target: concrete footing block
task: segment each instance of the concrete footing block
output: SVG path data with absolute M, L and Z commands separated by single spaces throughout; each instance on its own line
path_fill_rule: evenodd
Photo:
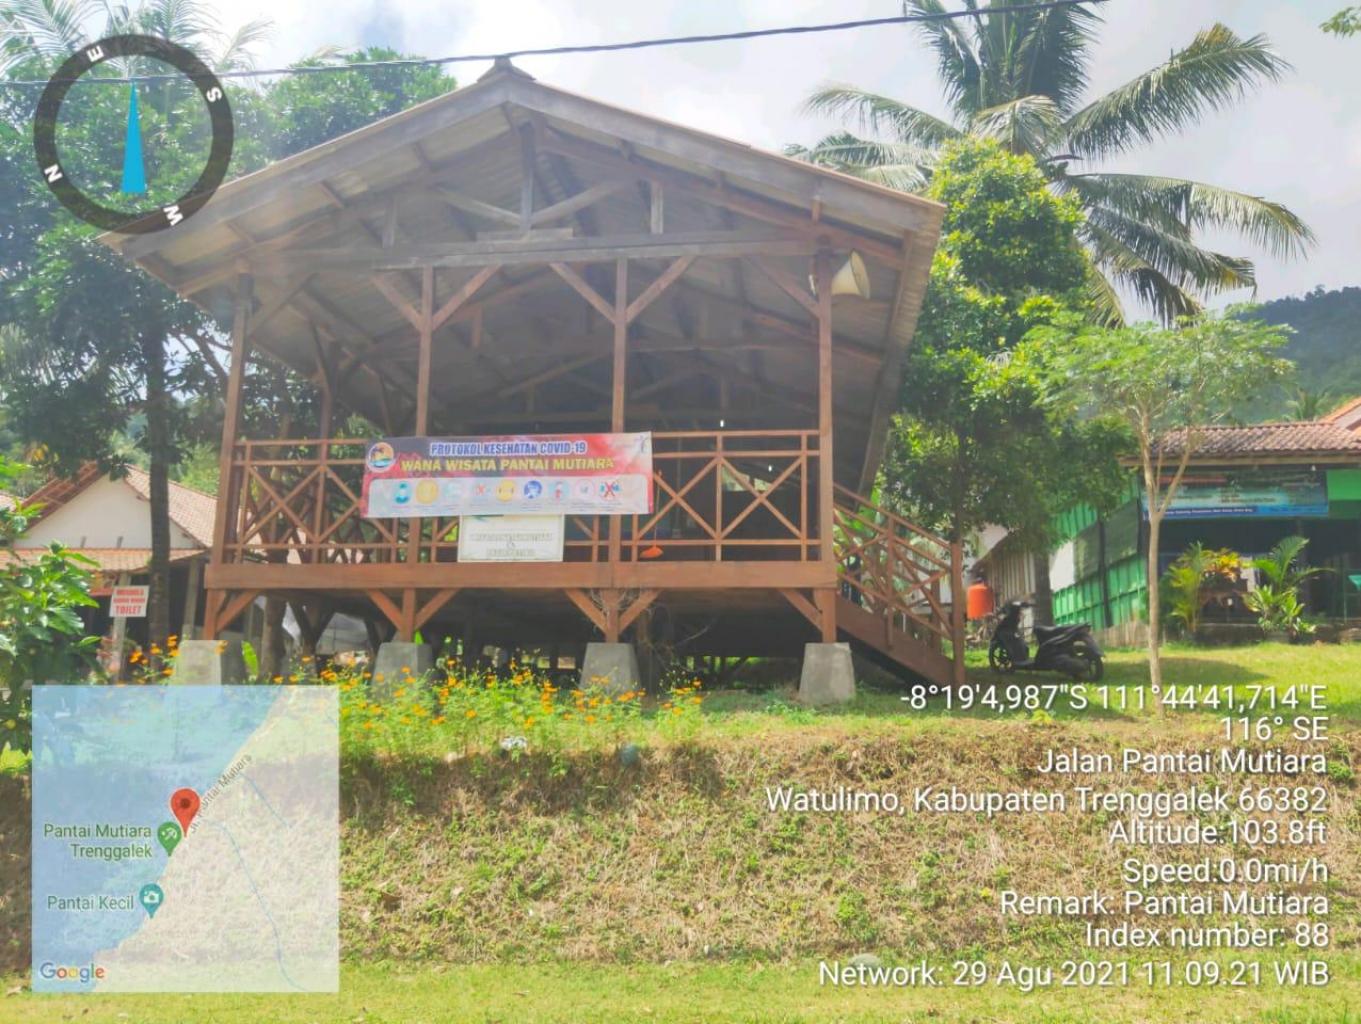
M 372 677 L 370 681 L 370 692 L 374 700 L 391 699 L 393 693 L 399 688 L 415 683 L 434 669 L 435 656 L 433 646 L 406 641 L 389 641 L 379 647 L 373 666 Z
M 613 696 L 640 688 L 640 676 L 638 659 L 633 645 L 628 643 L 598 643 L 588 643 L 582 665 L 580 684 L 583 688 L 597 686 Z
M 242 641 L 188 640 L 180 643 L 169 682 L 180 685 L 215 685 L 244 683 L 247 678 L 247 670 L 243 655 Z
M 798 694 L 801 701 L 813 706 L 846 703 L 854 698 L 856 692 L 853 662 L 849 644 L 844 643 L 806 643 Z

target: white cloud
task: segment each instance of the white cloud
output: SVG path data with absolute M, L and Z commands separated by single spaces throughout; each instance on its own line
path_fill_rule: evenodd
M 1243 35 L 1264 32 L 1297 70 L 1286 82 L 1261 90 L 1239 109 L 1208 117 L 1195 132 L 1139 151 L 1117 165 L 1122 169 L 1166 173 L 1200 179 L 1281 201 L 1305 217 L 1318 234 L 1319 246 L 1308 260 L 1284 263 L 1259 253 L 1259 299 L 1299 292 L 1319 283 L 1334 287 L 1361 282 L 1361 49 L 1361 40 L 1336 40 L 1317 28 L 1338 0 L 1114 0 L 1102 8 L 1107 24 L 1099 36 L 1092 88 L 1107 89 L 1156 63 L 1216 19 Z M 772 149 L 793 141 L 810 141 L 832 126 L 801 114 L 799 104 L 812 87 L 826 80 L 849 81 L 943 111 L 932 55 L 909 27 L 889 27 L 815 36 L 798 36 L 610 54 L 525 58 L 518 64 L 545 82 Z M 328 0 L 324 8 L 297 0 L 219 0 L 223 21 L 231 25 L 254 16 L 271 17 L 277 28 L 261 58 L 269 65 L 283 64 L 324 44 L 382 44 L 425 55 L 446 55 L 887 16 L 900 12 L 899 0 L 844 0 L 836 5 L 800 0 L 699 0 L 643 3 L 627 0 L 582 0 L 569 6 L 544 0 L 388 0 Z M 453 71 L 464 83 L 476 79 L 486 65 L 457 65 Z M 1231 238 L 1211 240 L 1228 251 L 1244 252 L 1242 243 Z

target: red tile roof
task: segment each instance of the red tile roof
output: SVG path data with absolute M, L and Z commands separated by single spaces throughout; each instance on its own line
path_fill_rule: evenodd
M 1355 454 L 1361 459 L 1361 434 L 1326 421 L 1266 422 L 1247 426 L 1217 426 L 1198 428 L 1199 440 L 1195 454 L 1196 459 L 1223 457 L 1229 458 L 1271 455 L 1322 455 Z M 1176 433 L 1165 438 L 1162 447 L 1165 455 L 1180 454 L 1184 434 Z
M 216 504 L 216 497 L 175 482 L 169 481 L 169 517 L 199 544 L 205 547 L 212 547 Z M 126 481 L 143 499 L 149 499 L 149 475 L 143 470 L 134 467 L 129 469 Z
M 211 547 L 213 538 L 216 497 L 170 480 L 169 485 L 169 511 L 171 520 L 202 547 Z M 43 518 L 72 500 L 90 485 L 105 476 L 94 463 L 87 463 L 74 478 L 53 478 L 28 498 L 30 502 L 43 506 L 38 518 Z M 146 471 L 136 467 L 129 467 L 124 481 L 143 500 L 149 500 L 149 476 Z
M 106 573 L 139 573 L 145 571 L 151 558 L 151 550 L 147 548 L 68 548 L 66 552 L 84 556 L 92 561 L 91 571 Z M 47 547 L 35 547 L 0 550 L 0 566 L 17 562 L 27 562 L 35 560 L 48 551 Z M 193 548 L 189 549 L 175 549 L 170 552 L 170 562 L 174 562 L 204 554 L 204 549 Z

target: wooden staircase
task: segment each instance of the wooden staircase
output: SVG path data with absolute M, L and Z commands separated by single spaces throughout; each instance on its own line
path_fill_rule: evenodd
M 840 485 L 835 494 L 834 543 L 839 582 L 836 613 L 838 632 L 863 654 L 892 671 L 921 678 L 943 686 L 964 682 L 964 620 L 961 546 L 929 532 Z M 948 587 L 949 600 L 942 598 Z

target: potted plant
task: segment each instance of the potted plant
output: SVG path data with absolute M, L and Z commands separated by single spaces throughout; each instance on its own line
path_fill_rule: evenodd
M 1276 544 L 1266 556 L 1251 560 L 1251 565 L 1259 571 L 1263 582 L 1245 598 L 1247 607 L 1256 614 L 1268 639 L 1298 641 L 1312 634 L 1316 627 L 1305 618 L 1305 608 L 1299 598 L 1299 588 L 1306 580 L 1328 570 L 1300 565 L 1300 556 L 1308 542 L 1307 538 L 1296 535 L 1284 538 Z

